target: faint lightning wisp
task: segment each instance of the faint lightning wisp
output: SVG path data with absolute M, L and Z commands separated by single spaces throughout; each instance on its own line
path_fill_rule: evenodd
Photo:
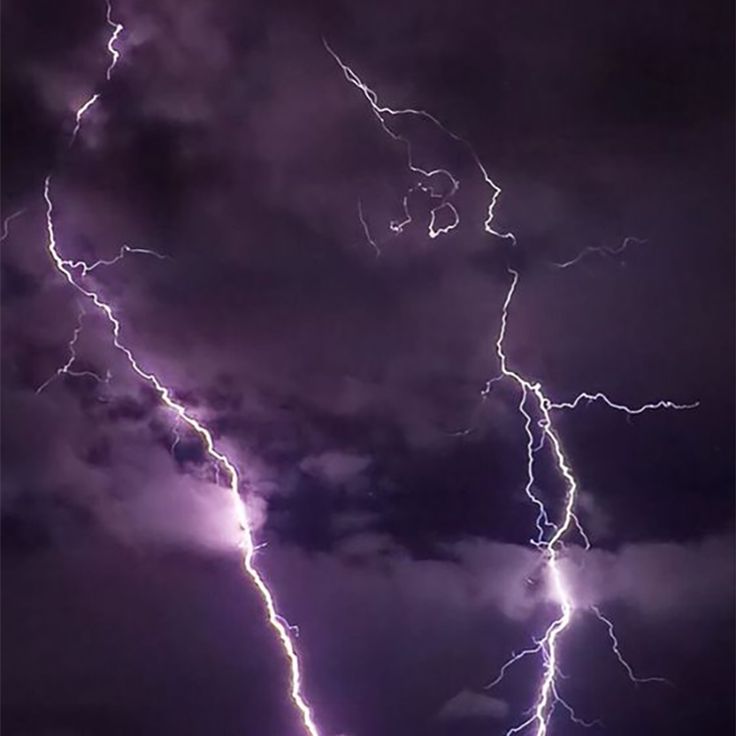
M 58 249 L 55 230 L 52 190 L 52 178 L 50 174 L 44 180 L 43 196 L 45 203 L 46 237 L 46 249 L 56 270 L 78 294 L 93 305 L 109 324 L 114 347 L 123 354 L 133 372 L 153 388 L 162 402 L 173 414 L 176 422 L 185 424 L 199 437 L 216 469 L 224 469 L 236 519 L 240 530 L 240 544 L 243 566 L 262 599 L 268 623 L 278 638 L 289 666 L 291 700 L 298 712 L 305 730 L 311 736 L 320 736 L 312 711 L 302 692 L 302 680 L 300 662 L 291 635 L 299 630 L 289 625 L 277 611 L 273 594 L 255 565 L 256 547 L 250 525 L 247 510 L 239 491 L 240 480 L 235 464 L 225 453 L 217 448 L 211 431 L 172 396 L 172 392 L 155 374 L 144 369 L 132 352 L 121 340 L 121 323 L 113 308 L 85 278 L 98 267 L 116 264 L 128 253 L 140 252 L 163 259 L 157 252 L 123 246 L 116 258 L 91 263 L 63 258 Z M 115 44 L 124 27 L 111 19 L 112 9 L 108 0 L 106 20 L 113 30 L 106 47 L 112 58 L 105 74 L 108 80 L 119 58 Z M 75 350 L 82 326 L 81 317 L 69 344 L 70 358 L 49 380 L 65 373 L 69 374 L 76 356 Z M 72 144 L 80 128 L 85 114 L 100 97 L 97 92 L 75 112 L 76 123 L 72 137 Z M 48 385 L 48 380 L 39 390 Z
M 577 256 L 570 260 L 558 263 L 551 264 L 558 269 L 565 269 L 574 266 L 589 255 L 597 254 L 612 257 L 622 254 L 632 243 L 639 245 L 646 244 L 646 240 L 630 236 L 628 236 L 623 241 L 620 246 L 613 248 L 602 246 L 589 246 L 582 250 Z
M 25 208 L 21 208 L 11 214 L 3 220 L 2 227 L 2 232 L 0 236 L 0 242 L 4 241 L 9 235 L 9 225 L 13 220 L 21 215 L 25 212 Z
M 112 28 L 112 33 L 107 43 L 106 47 L 111 59 L 106 71 L 106 80 L 110 81 L 112 73 L 120 58 L 120 54 L 115 45 L 124 28 L 122 24 L 115 22 L 112 18 L 112 6 L 110 0 L 106 0 L 106 22 L 108 26 Z
M 83 105 L 76 110 L 75 117 L 75 125 L 72 132 L 68 146 L 72 147 L 81 128 L 82 122 L 85 115 L 92 106 L 97 102 L 100 97 L 100 93 L 94 93 Z
M 611 643 L 612 650 L 618 661 L 626 672 L 630 680 L 636 684 L 651 682 L 655 682 L 671 684 L 669 680 L 659 677 L 641 677 L 636 675 L 631 665 L 625 659 L 620 650 L 620 646 L 615 631 L 613 623 L 603 614 L 597 606 L 594 605 L 589 608 L 599 620 L 606 626 Z

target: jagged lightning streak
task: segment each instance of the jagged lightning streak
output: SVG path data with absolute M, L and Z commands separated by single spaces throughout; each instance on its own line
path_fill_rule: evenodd
M 289 665 L 290 697 L 299 714 L 305 730 L 310 736 L 320 736 L 312 711 L 302 692 L 302 679 L 299 659 L 291 635 L 298 632 L 297 628 L 289 625 L 277 611 L 274 596 L 253 561 L 257 551 L 250 525 L 247 510 L 239 491 L 240 479 L 234 462 L 222 451 L 217 448 L 211 431 L 172 396 L 171 390 L 155 374 L 144 369 L 132 352 L 121 340 L 121 323 L 113 308 L 85 278 L 98 266 L 115 264 L 129 252 L 141 252 L 160 257 L 156 252 L 124 246 L 116 258 L 88 263 L 63 258 L 59 252 L 55 232 L 51 174 L 44 179 L 43 197 L 46 205 L 46 249 L 57 272 L 86 300 L 92 303 L 109 324 L 114 347 L 123 354 L 133 372 L 153 388 L 164 405 L 174 414 L 176 421 L 187 425 L 202 441 L 209 457 L 217 469 L 224 469 L 236 519 L 240 532 L 240 544 L 243 566 L 260 595 L 266 610 L 268 623 L 278 638 Z M 108 79 L 119 58 L 115 43 L 123 29 L 122 25 L 111 20 L 112 9 L 108 0 L 106 18 L 113 31 L 106 46 L 112 58 L 105 75 Z M 72 144 L 80 128 L 84 115 L 99 98 L 99 94 L 95 94 L 77 110 L 75 116 L 76 124 L 72 138 Z M 81 329 L 80 321 L 70 343 L 70 359 L 52 378 L 68 372 L 76 356 L 75 348 Z
M 93 93 L 91 97 L 82 104 L 75 112 L 75 125 L 72 132 L 68 146 L 71 148 L 76 140 L 78 134 L 81 128 L 82 122 L 85 115 L 92 107 L 96 103 L 100 97 L 100 93 Z
M 599 401 L 603 403 L 610 408 L 623 412 L 631 416 L 639 415 L 645 412 L 660 409 L 674 409 L 679 410 L 695 408 L 699 406 L 699 401 L 684 404 L 680 404 L 667 400 L 659 400 L 655 402 L 641 405 L 637 407 L 632 407 L 621 404 L 609 398 L 606 394 L 599 392 L 594 393 L 582 392 L 570 402 L 558 402 L 546 401 L 546 406 L 551 409 L 574 409 L 584 402 L 589 405 L 594 402 Z
M 151 256 L 161 260 L 167 260 L 168 256 L 162 254 L 156 251 L 142 248 L 137 248 L 123 245 L 116 256 L 111 259 L 100 259 L 90 264 L 82 260 L 74 261 L 68 261 L 71 270 L 80 269 L 82 278 L 101 266 L 112 266 L 123 260 L 127 254 L 142 254 Z
M 627 236 L 617 248 L 589 246 L 582 250 L 577 256 L 570 260 L 563 262 L 550 264 L 559 269 L 565 269 L 575 265 L 589 255 L 593 254 L 606 255 L 610 257 L 614 257 L 623 253 L 628 248 L 631 243 L 642 245 L 646 243 L 646 240 L 631 236 Z
M 366 240 L 371 246 L 374 249 L 376 257 L 380 257 L 381 251 L 379 246 L 372 235 L 367 221 L 366 221 L 361 200 L 359 198 L 357 207 L 358 215 Z
M 535 524 L 538 536 L 530 541 L 542 554 L 551 594 L 560 611 L 539 639 L 533 639 L 533 646 L 512 655 L 488 687 L 493 687 L 501 681 L 510 667 L 525 658 L 541 655 L 543 669 L 534 704 L 525 720 L 508 730 L 506 736 L 513 736 L 533 728 L 536 736 L 547 736 L 550 722 L 556 706 L 561 706 L 576 724 L 588 726 L 596 724 L 579 719 L 573 709 L 559 694 L 559 643 L 572 622 L 577 606 L 560 564 L 567 537 L 575 531 L 589 550 L 590 542 L 575 512 L 578 490 L 578 483 L 553 422 L 553 411 L 576 408 L 583 402 L 601 401 L 611 408 L 631 416 L 662 408 L 681 410 L 694 408 L 698 403 L 680 404 L 665 400 L 632 407 L 610 399 L 606 394 L 583 392 L 570 402 L 554 402 L 549 398 L 540 382 L 532 380 L 510 366 L 505 346 L 511 305 L 519 282 L 519 272 L 512 268 L 507 268 L 511 280 L 502 306 L 500 326 L 495 345 L 500 374 L 488 380 L 480 396 L 484 402 L 497 382 L 507 380 L 515 384 L 521 394 L 517 409 L 523 420 L 526 437 L 527 477 L 524 492 L 537 509 Z M 396 110 L 379 105 L 377 94 L 364 83 L 352 69 L 343 62 L 324 40 L 325 47 L 339 65 L 346 79 L 363 93 L 385 132 L 406 146 L 409 169 L 426 177 L 439 173 L 449 176 L 453 184 L 451 192 L 443 203 L 459 189 L 459 181 L 445 169 L 425 170 L 413 164 L 410 140 L 392 131 L 386 122 L 386 116 L 413 115 L 428 119 L 453 139 L 467 147 L 492 192 L 484 227 L 487 233 L 516 240 L 512 234 L 498 234 L 491 226 L 495 205 L 501 190 L 492 180 L 472 147 L 465 139 L 453 133 L 426 111 L 409 108 Z M 537 455 L 545 447 L 549 448 L 557 474 L 564 481 L 565 491 L 561 518 L 553 522 L 545 504 L 536 492 L 537 479 L 534 471 Z M 612 623 L 594 608 L 593 613 L 607 626 L 614 654 L 634 682 L 658 681 L 662 678 L 637 678 L 621 653 Z M 604 252 L 614 256 L 623 251 L 636 238 L 627 238 L 619 249 L 588 248 L 570 263 L 557 264 L 561 269 L 573 265 L 591 252 Z M 390 226 L 399 233 L 410 221 L 406 196 L 404 200 L 405 221 Z M 435 210 L 432 210 L 429 237 L 441 234 L 433 229 Z M 420 182 L 416 186 L 434 193 Z M 453 206 L 457 219 L 450 229 L 460 221 Z M 535 439 L 535 431 L 541 434 Z
M 541 638 L 535 641 L 535 646 L 513 655 L 503 666 L 489 687 L 497 685 L 511 666 L 525 657 L 542 654 L 543 673 L 532 715 L 506 733 L 510 736 L 533 727 L 537 736 L 546 736 L 555 705 L 559 703 L 574 717 L 568 704 L 560 701 L 556 679 L 559 668 L 559 640 L 571 623 L 576 607 L 560 565 L 565 538 L 575 527 L 588 548 L 589 543 L 575 513 L 578 484 L 553 423 L 552 410 L 563 408 L 573 409 L 582 401 L 601 400 L 610 407 L 630 415 L 635 415 L 662 408 L 679 409 L 694 408 L 697 404 L 678 404 L 664 400 L 637 407 L 630 407 L 612 400 L 606 394 L 580 394 L 573 402 L 555 403 L 548 398 L 539 382 L 534 382 L 510 367 L 505 348 L 510 310 L 519 281 L 519 273 L 510 267 L 511 282 L 502 307 L 500 328 L 495 345 L 501 374 L 492 381 L 508 378 L 518 386 L 522 397 L 517 409 L 523 417 L 527 441 L 527 482 L 524 491 L 538 509 L 536 521 L 537 538 L 531 542 L 543 552 L 546 570 L 550 580 L 553 598 L 559 607 L 560 614 L 548 627 Z M 542 441 L 536 444 L 532 429 L 533 415 L 525 406 L 530 397 L 535 404 L 536 414 L 540 417 L 536 423 L 542 434 L 542 440 L 549 443 L 557 472 L 565 483 L 566 489 L 561 522 L 551 522 L 545 505 L 533 490 L 536 481 L 534 473 L 535 454 L 541 449 Z M 664 682 L 663 678 L 637 678 L 631 667 L 621 654 L 612 623 L 594 608 L 595 615 L 607 625 L 614 653 L 634 682 Z M 553 530 L 549 538 L 545 540 L 549 527 Z
M 67 362 L 61 366 L 45 381 L 37 389 L 35 393 L 39 394 L 55 380 L 63 375 L 78 377 L 90 377 L 95 379 L 100 383 L 109 383 L 112 377 L 111 371 L 107 370 L 105 379 L 92 371 L 87 370 L 81 371 L 76 371 L 71 368 L 77 359 L 76 346 L 82 331 L 83 320 L 86 315 L 85 311 L 81 308 L 77 325 L 67 346 L 69 356 Z M 120 250 L 117 256 L 111 259 L 101 259 L 90 264 L 82 260 L 67 260 L 68 267 L 73 271 L 80 269 L 80 276 L 84 277 L 101 266 L 112 266 L 123 260 L 128 253 L 150 255 L 162 260 L 168 257 L 155 251 L 141 248 L 134 248 L 124 245 Z M 45 196 L 49 193 L 50 176 L 46 183 L 44 192 Z

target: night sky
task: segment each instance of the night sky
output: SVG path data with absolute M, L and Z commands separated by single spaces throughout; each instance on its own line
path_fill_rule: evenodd
M 563 560 L 579 609 L 560 646 L 562 694 L 583 719 L 602 721 L 587 731 L 557 708 L 548 736 L 729 734 L 734 732 L 734 200 L 734 10 L 730 2 L 627 0 L 432 2 L 125 0 L 113 4 L 121 58 L 108 81 L 104 0 L 7 0 L 2 9 L 2 219 L 13 216 L 2 243 L 2 726 L 4 736 L 202 735 L 303 736 L 288 691 L 287 665 L 251 581 L 243 574 L 232 501 L 198 437 L 178 424 L 112 345 L 108 324 L 55 271 L 47 250 L 43 178 L 53 172 L 56 238 L 65 258 L 113 259 L 123 245 L 157 251 L 163 258 L 134 253 L 90 278 L 122 319 L 122 339 L 212 433 L 240 470 L 242 497 L 261 547 L 256 558 L 286 620 L 297 627 L 305 690 L 323 736 L 500 736 L 525 717 L 541 677 L 541 664 L 527 659 L 493 690 L 484 689 L 509 656 L 540 635 L 557 613 L 532 538 L 536 511 L 525 496 L 525 435 L 514 383 L 496 383 L 484 402 L 479 393 L 499 369 L 495 346 L 511 266 L 520 273 L 505 344 L 511 364 L 559 401 L 597 390 L 633 407 L 663 398 L 698 408 L 627 416 L 597 404 L 555 414 L 557 430 L 580 485 L 578 512 L 594 547 L 586 553 L 571 535 Z M 493 228 L 515 233 L 517 244 L 483 231 L 490 193 L 468 149 L 421 117 L 398 116 L 393 123 L 424 167 L 449 169 L 462 184 L 452 200 L 462 221 L 445 237 L 428 238 L 431 196 L 417 189 L 407 199 L 412 222 L 399 234 L 389 229 L 417 177 L 407 169 L 405 147 L 384 132 L 364 96 L 346 80 L 322 39 L 392 108 L 425 108 L 471 145 L 501 191 Z M 670 684 L 629 682 L 591 605 L 614 621 L 622 651 L 639 675 L 665 677 Z M 62 376 L 36 391 L 63 364 L 83 306 L 75 370 L 110 377 Z M 548 463 L 538 474 L 553 516 L 561 514 L 562 486 Z M 75 111 L 92 93 L 101 93 L 70 149 Z M 617 249 L 628 235 L 638 238 L 619 254 L 591 252 L 569 269 L 555 268 L 590 247 Z

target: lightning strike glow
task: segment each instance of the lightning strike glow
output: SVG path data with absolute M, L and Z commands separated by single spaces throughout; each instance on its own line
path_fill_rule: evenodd
M 174 416 L 177 423 L 184 424 L 197 435 L 204 444 L 207 454 L 217 470 L 224 470 L 236 520 L 240 531 L 240 545 L 244 569 L 260 595 L 266 612 L 267 621 L 277 637 L 288 663 L 290 679 L 290 696 L 308 736 L 320 736 L 310 708 L 302 692 L 302 678 L 299 660 L 291 635 L 298 634 L 298 628 L 290 625 L 278 613 L 273 595 L 254 563 L 256 549 L 245 504 L 239 492 L 240 479 L 235 464 L 225 453 L 217 448 L 211 431 L 172 396 L 171 389 L 162 383 L 158 376 L 142 367 L 133 353 L 121 340 L 121 322 L 113 309 L 92 286 L 88 286 L 84 277 L 100 266 L 115 264 L 130 252 L 141 252 L 160 258 L 164 257 L 153 251 L 123 247 L 117 257 L 108 261 L 102 260 L 89 264 L 64 258 L 59 254 L 54 225 L 54 207 L 51 189 L 52 180 L 49 174 L 44 181 L 43 196 L 46 206 L 45 214 L 47 238 L 46 249 L 56 270 L 84 299 L 89 301 L 108 322 L 114 347 L 123 354 L 134 373 L 153 388 L 161 401 Z M 124 28 L 111 19 L 112 8 L 107 0 L 107 22 L 113 30 L 106 47 L 112 58 L 105 75 L 108 80 L 119 58 L 115 43 Z M 81 317 L 70 343 L 70 357 L 50 380 L 64 373 L 69 373 L 76 356 L 75 348 L 81 329 Z M 101 95 L 95 94 L 77 110 L 75 116 L 76 124 L 72 137 L 72 144 L 80 128 L 85 114 Z
M 498 675 L 487 687 L 496 686 L 513 665 L 528 657 L 542 656 L 542 675 L 534 703 L 527 718 L 507 731 L 506 736 L 512 736 L 533 729 L 536 736 L 547 736 L 552 716 L 557 706 L 562 707 L 574 723 L 592 727 L 596 722 L 583 721 L 559 694 L 560 660 L 560 643 L 572 623 L 577 607 L 560 563 L 567 538 L 574 532 L 579 535 L 586 549 L 590 549 L 590 542 L 575 512 L 578 490 L 578 483 L 553 422 L 552 411 L 577 408 L 582 402 L 600 401 L 611 408 L 633 416 L 659 409 L 693 409 L 698 403 L 678 404 L 664 399 L 637 407 L 631 407 L 611 399 L 604 393 L 581 393 L 571 402 L 552 402 L 539 382 L 531 380 L 510 366 L 505 347 L 510 309 L 519 281 L 519 271 L 507 268 L 511 280 L 501 310 L 500 326 L 495 345 L 500 374 L 488 380 L 481 393 L 481 402 L 487 399 L 496 383 L 505 380 L 514 383 L 521 394 L 517 408 L 522 419 L 526 438 L 526 480 L 524 492 L 536 509 L 536 538 L 530 540 L 542 555 L 551 597 L 558 607 L 558 614 L 534 645 L 515 654 L 503 665 Z M 492 192 L 484 227 L 486 233 L 515 240 L 513 234 L 499 234 L 491 227 L 496 203 L 501 190 L 489 177 L 487 171 L 468 142 L 448 129 L 428 112 L 411 108 L 394 110 L 379 104 L 377 94 L 364 83 L 352 69 L 343 62 L 324 40 L 325 47 L 339 65 L 347 81 L 360 90 L 386 133 L 405 145 L 409 170 L 428 178 L 439 173 L 446 175 L 452 183 L 452 189 L 432 211 L 429 236 L 435 237 L 454 228 L 459 222 L 459 216 L 449 200 L 459 189 L 459 181 L 445 169 L 426 170 L 414 164 L 410 140 L 392 130 L 386 122 L 389 117 L 412 115 L 429 120 L 447 135 L 467 148 Z M 538 456 L 545 448 L 551 457 L 557 474 L 564 483 L 565 491 L 560 518 L 553 521 L 545 503 L 537 492 L 538 481 L 534 472 Z M 613 651 L 634 682 L 661 681 L 661 678 L 637 678 L 621 655 L 613 624 L 594 608 L 596 616 L 607 625 Z M 565 269 L 593 252 L 618 255 L 637 239 L 628 237 L 618 249 L 588 248 L 572 261 L 557 266 Z M 447 204 L 457 216 L 447 229 L 433 230 L 436 212 Z M 399 233 L 411 220 L 408 209 L 407 195 L 404 199 L 405 221 L 390 224 L 393 231 Z M 428 185 L 419 182 L 414 186 L 439 197 Z M 469 429 L 453 434 L 461 436 L 473 431 Z
M 575 257 L 568 261 L 560 263 L 551 264 L 558 269 L 565 269 L 574 266 L 589 255 L 596 254 L 614 257 L 623 253 L 628 248 L 631 243 L 642 245 L 646 243 L 646 240 L 628 236 L 623 241 L 621 245 L 617 248 L 589 246 L 582 251 Z

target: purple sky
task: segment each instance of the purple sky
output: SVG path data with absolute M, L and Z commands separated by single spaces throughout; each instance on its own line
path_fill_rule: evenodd
M 583 612 L 563 646 L 565 697 L 601 735 L 727 733 L 733 730 L 734 564 L 734 275 L 733 8 L 724 2 L 517 3 L 359 3 L 118 2 L 121 60 L 108 84 L 104 2 L 76 0 L 68 3 L 6 3 L 3 9 L 2 218 L 20 210 L 2 244 L 2 604 L 3 728 L 10 735 L 73 734 L 301 734 L 287 697 L 287 670 L 255 592 L 240 570 L 231 502 L 196 436 L 177 432 L 171 417 L 113 349 L 106 325 L 88 309 L 77 351 L 80 370 L 112 371 L 109 383 L 67 376 L 35 391 L 66 360 L 79 302 L 53 268 L 44 246 L 43 178 L 54 171 L 57 239 L 66 257 L 112 259 L 123 244 L 158 251 L 165 259 L 134 255 L 100 273 L 95 283 L 121 314 L 125 341 L 211 430 L 242 472 L 242 494 L 263 547 L 257 559 L 287 620 L 298 627 L 306 690 L 324 736 L 472 736 L 504 733 L 530 705 L 540 668 L 525 662 L 496 690 L 483 690 L 512 651 L 522 649 L 554 615 L 533 547 L 534 512 L 524 496 L 524 435 L 512 386 L 497 386 L 478 411 L 478 393 L 498 369 L 494 348 L 510 263 L 521 273 L 506 340 L 510 361 L 558 399 L 600 389 L 633 406 L 660 398 L 701 403 L 697 410 L 626 417 L 594 405 L 559 417 L 559 431 L 581 484 L 579 511 L 595 549 L 570 548 L 564 565 L 581 606 L 597 605 L 616 622 L 622 648 L 638 671 L 671 681 L 634 687 L 614 659 L 603 624 Z M 428 239 L 429 199 L 419 192 L 408 201 L 413 223 L 397 236 L 388 229 L 412 180 L 401 145 L 388 137 L 322 44 L 323 37 L 390 106 L 426 108 L 469 141 L 502 191 L 493 225 L 517 234 L 517 247 L 482 231 L 489 192 L 466 149 L 416 118 L 396 123 L 423 162 L 451 169 L 462 183 L 454 201 L 462 224 L 447 237 Z M 617 256 L 591 255 L 567 270 L 553 268 L 590 246 L 616 248 L 627 235 L 644 239 Z M 76 108 L 95 91 L 102 93 L 71 151 L 67 146 Z M 551 735 L 585 733 L 562 714 L 554 716 Z M 357 203 L 382 255 L 367 242 Z

